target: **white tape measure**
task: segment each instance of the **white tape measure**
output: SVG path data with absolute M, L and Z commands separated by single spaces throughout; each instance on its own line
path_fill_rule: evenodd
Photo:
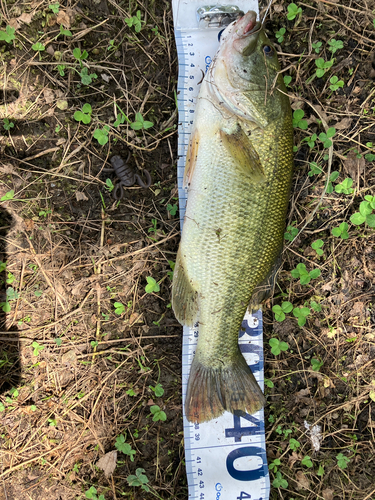
M 184 433 L 186 466 L 190 500 L 269 500 L 270 485 L 265 448 L 264 415 L 262 410 L 252 415 L 239 410 L 235 415 L 226 412 L 220 417 L 207 423 L 191 424 L 184 415 Z M 181 228 L 186 206 L 187 192 L 182 186 L 186 156 L 200 83 L 219 46 L 219 33 L 242 12 L 250 10 L 258 11 L 258 0 L 239 0 L 231 5 L 214 5 L 195 0 L 173 0 L 174 25 L 179 64 L 179 72 L 177 94 L 179 115 L 178 166 L 178 181 Z M 264 389 L 263 354 L 263 329 L 262 314 L 260 310 L 253 316 L 246 313 L 239 336 L 240 349 L 252 370 L 259 385 Z M 184 404 L 191 363 L 194 356 L 199 334 L 198 328 L 184 328 L 183 337 L 183 362 L 182 375 Z

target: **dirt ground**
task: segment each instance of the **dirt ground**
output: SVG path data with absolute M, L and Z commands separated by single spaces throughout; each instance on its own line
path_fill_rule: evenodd
M 177 112 L 175 95 L 178 71 L 170 1 L 64 0 L 60 2 L 1 0 L 0 53 L 0 196 L 1 200 L 0 251 L 1 292 L 0 399 L 0 500 L 47 499 L 187 499 L 184 459 L 181 398 L 181 328 L 170 309 L 170 286 L 179 235 L 176 169 L 177 157 Z M 281 0 L 274 1 L 265 25 L 278 50 L 294 112 L 295 136 L 295 169 L 282 265 L 274 295 L 264 306 L 266 375 L 267 379 L 266 436 L 272 488 L 271 499 L 374 500 L 375 354 L 374 272 L 374 226 L 375 94 L 374 89 L 375 1 L 312 0 L 297 4 L 296 11 Z M 126 160 L 130 151 L 128 168 L 146 182 L 149 171 L 151 187 L 125 186 L 121 200 L 114 199 L 115 177 L 109 159 L 116 154 Z M 322 427 L 317 446 L 304 422 Z

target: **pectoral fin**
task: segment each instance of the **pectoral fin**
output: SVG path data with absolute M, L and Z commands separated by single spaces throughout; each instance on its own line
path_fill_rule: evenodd
M 223 144 L 233 159 L 238 170 L 253 182 L 256 183 L 265 181 L 265 173 L 258 154 L 253 146 L 251 141 L 239 123 L 235 127 L 232 132 L 225 129 L 220 129 L 220 135 Z

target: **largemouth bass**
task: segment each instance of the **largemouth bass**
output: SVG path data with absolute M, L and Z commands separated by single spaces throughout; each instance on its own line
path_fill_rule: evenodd
M 200 88 L 185 170 L 184 181 L 188 188 L 188 199 L 183 229 L 174 272 L 172 291 L 172 307 L 179 322 L 190 327 L 199 322 L 199 338 L 189 377 L 185 406 L 185 413 L 189 421 L 202 422 L 218 417 L 225 411 L 244 410 L 251 414 L 259 410 L 266 400 L 238 347 L 238 334 L 249 302 L 255 309 L 264 296 L 263 290 L 274 274 L 275 263 L 282 249 L 284 229 L 293 169 L 292 116 L 275 49 L 256 18 L 256 13 L 250 11 L 239 20 L 232 24 L 223 32 L 219 49 Z

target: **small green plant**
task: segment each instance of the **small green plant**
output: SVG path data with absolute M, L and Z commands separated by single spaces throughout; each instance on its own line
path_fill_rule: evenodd
M 338 227 L 332 228 L 332 235 L 336 237 L 340 237 L 342 239 L 347 239 L 349 238 L 348 229 L 349 227 L 347 223 L 346 222 L 342 222 Z
M 292 451 L 296 451 L 301 445 L 300 444 L 296 439 L 292 438 L 289 441 L 289 446 Z
M 307 142 L 307 143 L 310 148 L 310 149 L 314 148 L 316 140 L 317 140 L 317 133 L 316 135 L 315 133 L 310 136 L 304 138 L 303 141 L 303 142 Z
M 312 48 L 314 49 L 315 53 L 319 54 L 320 51 L 322 46 L 322 42 L 321 41 L 317 41 L 317 42 L 312 43 Z
M 15 40 L 15 36 L 14 34 L 15 32 L 15 28 L 10 26 L 11 25 L 7 25 L 5 31 L 4 30 L 0 30 L 0 41 L 6 41 L 4 42 L 10 43 L 11 41 Z
M 332 193 L 334 189 L 333 186 L 333 182 L 339 177 L 340 173 L 338 171 L 334 171 L 332 172 L 331 173 L 329 179 L 327 183 L 327 187 L 326 190 L 327 194 L 328 194 Z
M 150 407 L 151 414 L 153 415 L 153 416 L 152 420 L 155 422 L 162 421 L 166 421 L 167 417 L 165 412 L 161 410 L 159 406 L 158 405 L 154 405 Z
M 307 317 L 310 313 L 310 309 L 306 307 L 298 307 L 293 309 L 293 315 L 297 318 L 298 322 L 298 325 L 301 327 L 305 325 Z
M 331 85 L 329 87 L 331 91 L 336 91 L 344 86 L 344 82 L 343 80 L 339 80 L 337 76 L 335 75 L 330 78 L 330 83 Z
M 97 79 L 97 74 L 95 73 L 89 73 L 89 69 L 87 67 L 83 67 L 80 72 L 78 72 L 81 78 L 81 83 L 84 85 L 90 85 L 94 79 Z
M 284 321 L 284 320 L 286 316 L 284 315 L 292 311 L 293 307 L 293 306 L 290 302 L 286 301 L 285 301 L 280 305 L 274 305 L 272 308 L 273 313 L 274 311 L 276 321 L 280 322 Z
M 38 342 L 34 341 L 31 345 L 31 346 L 33 349 L 33 356 L 38 356 L 40 352 L 44 349 L 45 346 L 40 345 Z
M 350 221 L 355 225 L 360 225 L 366 223 L 370 227 L 375 227 L 375 214 L 372 213 L 375 208 L 375 196 L 367 195 L 364 197 L 366 201 L 362 201 L 359 208 L 359 212 L 354 213 L 350 218 Z
M 65 65 L 57 65 L 57 69 L 61 77 L 65 76 L 65 67 L 66 69 Z
M 288 87 L 290 84 L 292 80 L 292 76 L 288 75 L 284 75 L 283 79 L 284 81 L 285 86 Z
M 326 72 L 332 67 L 334 61 L 333 60 L 333 59 L 329 61 L 324 61 L 324 59 L 323 58 L 319 58 L 315 60 L 316 68 L 317 66 L 316 72 L 316 76 L 319 78 L 323 77 Z
M 289 345 L 285 342 L 278 340 L 280 339 L 275 338 L 271 338 L 269 341 L 269 345 L 271 346 L 271 353 L 276 356 L 278 356 L 283 351 L 287 351 L 289 347 Z
M 172 281 L 173 279 L 173 275 L 175 266 L 175 262 L 171 261 L 168 260 L 168 263 L 171 269 L 171 271 L 167 271 L 167 274 L 170 280 Z
M 315 279 L 320 276 L 321 272 L 319 269 L 314 269 L 310 271 L 307 271 L 305 264 L 301 263 L 299 263 L 296 267 L 296 268 L 291 271 L 291 274 L 293 278 L 299 278 L 300 280 L 301 285 L 305 285 L 309 283 L 310 283 L 311 279 Z
M 141 12 L 139 9 L 136 13 L 136 15 L 130 18 L 125 19 L 125 21 L 129 28 L 130 27 L 134 27 L 135 32 L 138 33 L 141 31 L 142 27 L 142 23 L 146 22 L 144 21 L 142 21 L 141 18 Z
M 297 16 L 302 14 L 302 8 L 297 6 L 295 3 L 290 3 L 287 8 L 288 12 L 287 17 L 288 20 L 294 20 Z
M 130 456 L 130 460 L 134 463 L 134 456 L 136 453 L 136 451 L 131 449 L 131 445 L 125 442 L 126 440 L 126 434 L 120 434 L 116 439 L 115 446 L 118 450 L 126 455 Z
M 280 471 L 276 472 L 276 475 L 272 483 L 272 486 L 276 488 L 288 488 L 288 483 L 286 479 L 284 479 L 284 478 Z
M 59 9 L 60 5 L 58 1 L 57 3 L 51 4 L 49 4 L 49 8 L 54 14 L 58 14 L 59 13 Z
M 280 459 L 275 458 L 269 465 L 269 470 L 273 471 L 275 473 L 277 472 L 278 468 L 281 464 L 281 463 Z
M 150 385 L 149 386 L 149 387 L 154 393 L 156 397 L 162 397 L 164 393 L 164 390 L 161 384 L 159 383 L 154 387 Z
M 85 50 L 82 52 L 80 48 L 75 48 L 73 51 L 73 55 L 79 62 L 82 69 L 83 66 L 82 61 L 88 58 L 88 54 L 86 50 Z
M 279 28 L 281 29 L 277 31 L 276 30 L 275 35 L 279 44 L 281 44 L 283 42 L 285 33 L 286 33 L 286 29 L 284 28 Z
M 329 47 L 327 48 L 332 52 L 332 56 L 336 51 L 343 48 L 344 46 L 343 42 L 340 40 L 333 39 L 328 42 Z
M 308 128 L 308 124 L 306 120 L 303 119 L 303 118 L 305 114 L 303 110 L 299 109 L 298 109 L 293 112 L 293 127 L 295 128 L 299 128 L 303 130 L 305 130 Z
M 332 143 L 331 138 L 333 138 L 336 132 L 336 129 L 332 127 L 328 129 L 326 133 L 323 132 L 318 135 L 320 136 L 318 136 L 320 140 L 323 144 L 324 148 L 328 148 L 332 146 Z
M 85 124 L 89 124 L 91 120 L 92 107 L 89 103 L 85 103 L 82 107 L 82 109 L 75 112 L 73 116 L 76 121 L 81 122 Z
M 273 384 L 272 380 L 265 378 L 264 381 L 265 385 L 269 388 L 273 388 L 274 386 L 274 382 Z
M 6 131 L 10 131 L 10 129 L 14 127 L 14 123 L 10 121 L 9 120 L 8 118 L 4 118 L 3 123 L 4 128 Z
M 170 205 L 172 204 L 167 204 L 167 208 L 168 212 L 172 215 L 170 216 L 175 216 L 177 212 L 178 208 L 177 204 Z
M 40 42 L 36 42 L 36 43 L 32 45 L 32 49 L 37 52 L 41 52 L 45 50 L 45 45 Z
M 337 184 L 335 187 L 335 192 L 344 194 L 348 195 L 353 193 L 354 191 L 355 190 L 351 187 L 353 184 L 353 179 L 349 178 L 345 178 L 342 183 Z
M 315 312 L 319 312 L 323 309 L 322 308 L 321 304 L 320 304 L 313 300 L 311 300 L 310 302 L 310 306 Z
M 342 469 L 346 469 L 349 463 L 350 463 L 350 459 L 342 454 L 343 453 L 339 453 L 336 457 L 338 467 Z
M 60 25 L 60 30 L 59 34 L 54 38 L 56 39 L 60 36 L 65 36 L 70 37 L 72 36 L 72 32 L 70 30 L 66 29 L 64 29 L 63 25 Z
M 301 464 L 309 468 L 312 468 L 313 466 L 313 464 L 310 457 L 307 455 L 301 460 Z
M 324 244 L 323 240 L 319 239 L 317 240 L 315 240 L 311 245 L 312 249 L 316 251 L 317 255 L 319 255 L 319 256 L 323 255 L 323 251 L 321 248 Z
M 120 315 L 124 313 L 126 309 L 124 305 L 123 304 L 119 302 L 115 302 L 114 304 L 115 310 L 115 314 Z
M 142 473 L 146 471 L 142 468 L 137 468 L 136 471 L 135 475 L 130 475 L 127 477 L 127 481 L 129 485 L 134 487 L 139 486 L 141 486 L 142 490 L 143 490 L 149 493 L 150 489 L 147 485 L 149 481 L 146 475 Z
M 312 177 L 314 175 L 321 174 L 323 171 L 322 167 L 320 167 L 316 162 L 312 162 L 308 165 L 310 166 L 310 171 L 308 172 L 308 176 Z M 314 135 L 316 135 L 315 133 Z
M 153 122 L 144 120 L 142 114 L 140 113 L 136 113 L 134 122 L 130 124 L 130 127 L 134 130 L 148 129 L 152 127 L 153 127 L 154 123 Z
M 95 487 L 91 485 L 90 489 L 85 492 L 85 496 L 87 499 L 94 500 L 105 500 L 105 499 L 104 495 L 100 494 L 98 498 L 97 493 L 97 491 Z
M 108 125 L 104 125 L 102 129 L 96 129 L 94 132 L 93 137 L 97 140 L 100 145 L 104 146 L 108 142 L 109 138 L 108 136 L 109 132 L 110 129 Z
M 16 300 L 20 297 L 19 296 L 18 292 L 11 287 L 8 287 L 6 291 L 6 295 L 8 300 Z
M 289 241 L 293 241 L 296 236 L 297 236 L 298 232 L 298 228 L 295 227 L 291 225 L 289 225 L 287 226 L 287 230 L 284 234 L 284 239 L 288 240 Z
M 110 194 L 113 190 L 115 186 L 114 185 L 111 179 L 107 178 L 106 180 L 106 184 L 105 188 L 108 189 L 108 190 Z
M 365 155 L 365 159 L 371 162 L 375 160 L 375 154 L 369 153 Z
M 160 287 L 159 285 L 154 278 L 150 277 L 146 277 L 147 283 L 147 284 L 145 288 L 146 293 L 156 293 L 160 291 Z
M 316 358 L 312 358 L 311 361 L 311 363 L 313 371 L 319 372 L 321 367 L 323 366 L 323 361 L 320 360 Z
M 4 194 L 0 199 L 0 201 L 8 201 L 14 199 L 14 195 L 15 193 L 13 189 Z

